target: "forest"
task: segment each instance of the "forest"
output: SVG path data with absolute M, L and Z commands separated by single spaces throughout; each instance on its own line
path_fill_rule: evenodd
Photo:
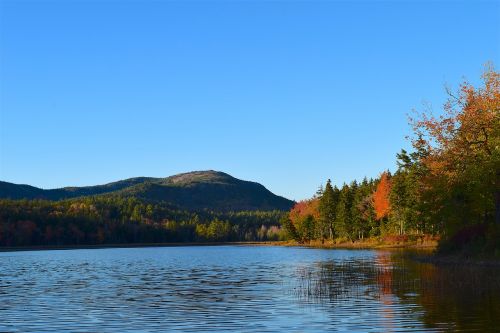
M 19 246 L 54 246 L 144 243 L 187 242 L 264 241 L 269 240 L 282 240 L 285 235 L 279 225 L 279 221 L 285 213 L 281 211 L 245 211 L 220 213 L 211 211 L 192 212 L 184 210 L 177 210 L 166 204 L 160 203 L 152 204 L 136 198 L 115 196 L 93 196 L 59 201 L 33 200 L 0 200 L 0 246 L 14 247 Z
M 418 111 L 408 119 L 413 134 L 409 136 L 412 146 L 410 153 L 403 149 L 396 156 L 398 169 L 393 173 L 384 170 L 377 179 L 364 179 L 360 182 L 353 181 L 340 187 L 332 186 L 330 179 L 311 199 L 298 202 L 282 221 L 288 237 L 302 243 L 307 243 L 313 240 L 338 243 L 348 241 L 352 242 L 369 238 L 404 240 L 426 237 L 436 237 L 440 239 L 438 251 L 500 256 L 500 74 L 490 65 L 486 65 L 479 88 L 465 81 L 455 92 L 447 88 L 448 99 L 439 116 L 434 116 L 431 110 Z

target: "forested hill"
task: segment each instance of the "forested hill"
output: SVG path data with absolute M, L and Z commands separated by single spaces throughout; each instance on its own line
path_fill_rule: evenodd
M 197 171 L 175 175 L 165 178 L 137 177 L 101 185 L 82 187 L 69 187 L 46 190 L 27 185 L 21 185 L 5 182 L 0 182 L 0 198 L 9 199 L 34 199 L 57 200 L 98 195 L 105 196 L 131 197 L 151 202 L 161 202 L 173 204 L 180 209 L 191 210 L 244 211 L 258 210 L 262 211 L 279 210 L 287 210 L 291 208 L 294 202 L 285 198 L 275 195 L 259 183 L 241 180 L 222 172 L 212 171 Z

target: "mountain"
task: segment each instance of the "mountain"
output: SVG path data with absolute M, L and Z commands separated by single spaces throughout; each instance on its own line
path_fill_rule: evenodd
M 0 198 L 21 199 L 35 199 L 58 200 L 80 197 L 100 195 L 113 195 L 138 198 L 146 201 L 157 202 L 166 202 L 174 205 L 181 209 L 192 210 L 236 211 L 247 210 L 288 210 L 293 205 L 292 201 L 274 194 L 259 183 L 241 180 L 222 172 L 209 170 L 184 173 L 164 178 L 138 177 L 96 186 L 78 187 L 69 187 L 46 190 L 27 185 L 21 185 L 0 181 Z

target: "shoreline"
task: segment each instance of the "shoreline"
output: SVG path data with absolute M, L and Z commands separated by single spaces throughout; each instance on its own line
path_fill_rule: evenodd
M 53 250 L 67 250 L 90 249 L 127 248 L 165 247 L 216 246 L 228 246 L 232 245 L 251 246 L 272 246 L 295 247 L 322 249 L 413 249 L 435 249 L 437 243 L 432 242 L 420 244 L 412 243 L 387 243 L 371 241 L 356 242 L 352 243 L 348 242 L 334 244 L 332 243 L 311 242 L 308 244 L 302 244 L 295 241 L 260 241 L 238 242 L 183 242 L 161 243 L 129 243 L 107 244 L 85 245 L 41 245 L 31 246 L 9 247 L 0 247 L 0 252 L 34 251 Z
M 433 250 L 437 248 L 437 241 L 428 241 L 420 243 L 415 241 L 409 242 L 388 242 L 380 241 L 372 239 L 362 241 L 334 243 L 330 242 L 321 243 L 320 241 L 314 241 L 307 244 L 301 244 L 295 241 L 291 241 L 283 242 L 282 246 L 299 246 L 308 248 L 327 249 L 424 249 Z
M 102 249 L 125 248 L 137 248 L 160 247 L 175 247 L 206 246 L 212 246 L 235 245 L 257 245 L 256 242 L 173 242 L 171 243 L 128 243 L 108 244 L 86 245 L 42 245 L 32 246 L 10 247 L 0 247 L 0 252 L 34 251 L 53 250 L 68 250 L 91 249 Z

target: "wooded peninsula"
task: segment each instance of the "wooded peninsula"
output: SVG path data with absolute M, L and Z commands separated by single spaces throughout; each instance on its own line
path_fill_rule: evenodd
M 410 240 L 439 238 L 439 253 L 457 253 L 468 256 L 500 257 L 500 74 L 488 65 L 482 76 L 482 86 L 476 88 L 467 82 L 462 83 L 457 92 L 447 91 L 449 98 L 441 115 L 436 117 L 430 110 L 424 110 L 409 119 L 413 134 L 410 138 L 413 149 L 410 153 L 402 149 L 397 155 L 398 168 L 393 175 L 388 171 L 382 172 L 379 178 L 345 184 L 340 188 L 331 185 L 330 179 L 312 199 L 297 203 L 282 224 L 290 237 L 302 243 L 318 240 L 325 242 L 353 242 L 369 238 L 383 238 L 389 242 L 406 242 Z

